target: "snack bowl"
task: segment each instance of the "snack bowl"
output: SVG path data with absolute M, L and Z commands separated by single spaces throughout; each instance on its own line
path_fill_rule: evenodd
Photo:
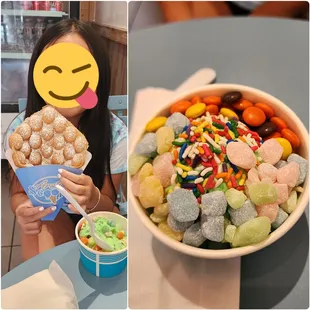
M 80 259 L 82 263 L 86 270 L 97 277 L 106 278 L 117 276 L 119 274 L 126 268 L 127 264 L 127 246 L 123 249 L 118 251 L 108 252 L 104 252 L 95 250 L 88 247 L 80 240 L 79 233 L 82 224 L 87 220 L 83 218 L 77 223 L 75 230 L 75 235 L 77 240 L 79 244 L 80 255 Z M 109 220 L 118 225 L 127 233 L 127 219 L 124 217 L 116 213 L 104 211 L 100 211 L 98 212 L 90 213 L 88 217 L 94 218 L 99 217 L 103 217 Z
M 157 116 L 169 116 L 169 112 L 171 105 L 181 100 L 189 100 L 195 96 L 205 97 L 206 96 L 221 96 L 230 91 L 240 91 L 245 99 L 254 102 L 263 102 L 268 104 L 274 111 L 276 116 L 280 117 L 287 123 L 289 127 L 299 138 L 301 142 L 300 146 L 296 151 L 299 155 L 308 160 L 308 146 L 309 136 L 307 131 L 301 120 L 298 117 L 285 103 L 273 96 L 260 90 L 251 87 L 235 84 L 214 84 L 193 89 L 176 95 L 173 99 L 168 101 L 163 98 L 163 102 L 158 108 L 157 112 L 152 115 L 137 115 L 137 117 L 142 123 L 138 130 L 131 129 L 130 146 L 130 154 L 134 153 L 135 147 L 143 135 L 145 126 L 150 120 Z M 309 189 L 308 178 L 306 178 L 303 187 L 303 191 L 299 196 L 296 209 L 291 213 L 282 225 L 268 235 L 266 239 L 256 244 L 235 248 L 214 250 L 210 249 L 196 248 L 174 240 L 162 232 L 151 220 L 146 210 L 141 204 L 138 198 L 133 195 L 132 190 L 129 190 L 130 200 L 139 218 L 147 229 L 153 234 L 153 236 L 170 248 L 185 254 L 198 257 L 213 259 L 224 259 L 243 256 L 255 252 L 268 246 L 279 239 L 293 227 L 301 216 L 308 204 L 309 198 Z

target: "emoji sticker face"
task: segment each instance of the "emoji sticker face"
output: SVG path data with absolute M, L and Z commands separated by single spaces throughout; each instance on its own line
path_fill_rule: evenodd
M 98 99 L 96 93 L 99 77 L 99 72 L 97 64 L 94 58 L 88 50 L 81 46 L 73 43 L 58 43 L 44 50 L 37 60 L 34 67 L 33 76 L 35 86 L 38 92 L 45 102 L 59 108 L 73 108 L 80 105 L 86 109 L 90 109 L 96 106 Z

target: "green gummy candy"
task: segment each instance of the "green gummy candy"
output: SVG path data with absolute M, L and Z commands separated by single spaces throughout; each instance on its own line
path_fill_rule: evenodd
M 227 226 L 231 225 L 231 222 L 228 218 L 224 217 L 224 233 L 225 231 Z M 227 241 L 224 235 L 224 240 L 223 238 L 222 243 L 226 243 L 230 241 Z
M 228 188 L 226 184 L 227 183 L 221 183 L 219 186 L 213 189 L 210 189 L 209 192 L 219 191 L 226 192 Z
M 231 222 L 228 218 L 224 217 L 224 228 L 225 230 L 227 226 L 232 224 L 231 223 Z
M 95 246 L 96 243 L 93 237 L 90 237 L 88 240 L 88 246 L 91 247 Z
M 233 225 L 228 225 L 225 230 L 225 234 L 224 237 L 227 242 L 232 243 L 234 238 L 235 232 L 236 234 L 237 227 Z
M 242 207 L 245 202 L 247 198 L 245 194 L 244 193 L 233 188 L 231 188 L 225 192 L 225 196 L 227 201 L 231 208 L 236 209 L 238 209 Z
M 280 206 L 285 212 L 289 214 L 293 212 L 296 209 L 297 205 L 297 193 L 296 191 L 292 191 L 288 199 L 285 203 L 281 204 L 280 205 Z
M 272 184 L 266 183 L 254 183 L 256 184 L 251 184 L 248 189 L 250 198 L 252 202 L 256 205 L 262 205 L 276 202 L 278 197 L 277 191 L 276 187 Z
M 245 246 L 257 243 L 265 240 L 268 236 L 271 230 L 271 224 L 269 218 L 264 216 L 262 217 L 257 217 L 248 221 L 241 225 L 237 228 L 233 239 L 232 246 L 237 247 Z
M 128 170 L 130 175 L 134 175 L 142 166 L 143 164 L 147 162 L 149 158 L 145 156 L 134 154 L 136 153 L 132 153 L 129 157 L 128 162 Z

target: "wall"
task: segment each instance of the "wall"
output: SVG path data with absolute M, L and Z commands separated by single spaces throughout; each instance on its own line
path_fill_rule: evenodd
M 96 3 L 96 5 L 95 22 L 102 25 L 107 25 L 114 28 L 127 29 L 127 3 L 122 1 L 120 2 L 105 1 L 101 1 Z
M 127 95 L 127 2 L 114 2 L 110 1 L 100 2 L 94 2 L 90 1 L 88 4 L 88 13 L 85 9 L 84 13 L 85 19 L 88 15 L 88 20 L 92 22 L 92 27 L 105 39 L 110 59 L 111 67 L 111 95 Z

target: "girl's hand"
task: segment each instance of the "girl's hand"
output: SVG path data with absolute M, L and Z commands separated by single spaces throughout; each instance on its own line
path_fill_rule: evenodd
M 31 235 L 37 235 L 41 232 L 42 224 L 41 218 L 42 218 L 55 211 L 56 207 L 55 206 L 44 209 L 43 207 L 34 207 L 29 200 L 24 203 L 18 206 L 16 210 L 16 217 L 17 221 L 20 226 L 21 230 L 24 234 Z
M 92 180 L 89 176 L 83 174 L 77 175 L 68 171 L 59 168 L 59 174 L 60 180 L 64 187 L 79 204 L 84 210 L 93 208 L 96 204 L 98 200 L 98 192 Z M 70 203 L 68 206 L 71 211 L 75 213 L 79 213 Z

